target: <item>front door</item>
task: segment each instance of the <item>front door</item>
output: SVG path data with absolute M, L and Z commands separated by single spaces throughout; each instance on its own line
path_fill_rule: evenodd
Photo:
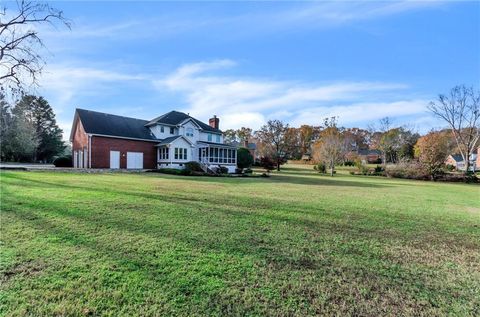
M 120 167 L 120 151 L 110 151 L 110 169 L 119 169 Z

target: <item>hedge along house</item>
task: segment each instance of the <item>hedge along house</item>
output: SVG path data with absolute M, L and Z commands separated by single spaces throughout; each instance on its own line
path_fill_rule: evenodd
M 184 113 L 176 111 L 169 112 L 150 121 L 81 109 L 76 109 L 70 137 L 72 144 L 73 164 L 75 168 L 143 169 L 168 168 L 183 168 L 185 163 L 191 161 L 199 162 L 204 169 L 214 169 L 224 165 L 231 174 L 236 170 L 236 147 L 225 144 L 223 134 L 219 127 L 219 119 L 215 116 L 206 124 Z

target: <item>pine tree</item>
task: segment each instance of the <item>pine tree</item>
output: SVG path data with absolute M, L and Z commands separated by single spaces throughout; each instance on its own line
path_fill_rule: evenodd
M 53 110 L 45 98 L 31 95 L 26 95 L 17 103 L 12 112 L 17 117 L 23 117 L 31 124 L 35 133 L 35 137 L 38 143 L 33 154 L 33 161 L 51 161 L 54 157 L 64 152 L 65 145 L 62 139 L 62 130 L 58 127 Z

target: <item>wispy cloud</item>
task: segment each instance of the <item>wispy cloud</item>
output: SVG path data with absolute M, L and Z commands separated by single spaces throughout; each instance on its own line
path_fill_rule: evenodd
M 76 17 L 71 31 L 63 29 L 55 30 L 44 28 L 41 32 L 48 38 L 56 39 L 60 38 L 74 40 L 103 38 L 107 40 L 129 40 L 143 38 L 156 38 L 176 36 L 180 34 L 209 30 L 209 34 L 227 33 L 229 37 L 242 36 L 246 34 L 253 36 L 261 34 L 286 30 L 293 31 L 304 29 L 314 29 L 336 27 L 357 22 L 381 18 L 413 11 L 444 6 L 448 1 L 425 0 L 419 1 L 402 0 L 400 1 L 343 1 L 278 3 L 274 6 L 269 3 L 262 3 L 236 14 L 227 14 L 210 9 L 190 11 L 188 10 L 174 11 L 167 14 L 157 14 L 153 16 L 130 17 L 118 21 L 106 18 L 99 23 L 91 23 L 89 18 L 81 17 Z
M 241 78 L 233 76 L 213 74 L 217 72 L 224 72 L 237 64 L 233 60 L 216 60 L 218 61 L 196 63 L 184 65 L 165 77 L 154 81 L 154 85 L 161 91 L 171 91 L 182 94 L 187 105 L 185 111 L 204 119 L 215 113 L 224 118 L 223 127 L 235 128 L 245 125 L 257 128 L 268 119 L 279 118 L 290 122 L 295 125 L 306 124 L 318 124 L 324 118 L 328 116 L 339 116 L 342 124 L 346 124 L 381 118 L 387 115 L 394 116 L 400 116 L 416 114 L 423 111 L 427 102 L 419 99 L 403 99 L 391 100 L 391 95 L 408 88 L 406 84 L 374 82 L 352 82 L 310 83 L 299 81 L 285 81 L 271 80 L 267 78 Z

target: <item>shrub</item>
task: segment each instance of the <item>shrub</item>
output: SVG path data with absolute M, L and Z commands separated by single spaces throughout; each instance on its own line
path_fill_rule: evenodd
M 242 169 L 251 167 L 254 161 L 253 157 L 248 149 L 244 148 L 239 148 L 237 151 L 237 166 Z
M 378 165 L 377 165 L 374 170 L 375 173 L 382 173 L 384 170 L 382 166 Z
M 326 172 L 326 165 L 323 163 L 319 163 L 315 165 L 314 166 L 314 170 L 318 171 L 320 173 L 325 174 Z
M 253 173 L 252 169 L 248 168 L 244 170 L 244 173 L 247 174 L 252 174 Z
M 227 168 L 223 166 L 219 166 L 216 171 L 217 173 L 222 174 L 228 174 L 228 168 Z
M 73 167 L 72 159 L 71 156 L 61 156 L 63 157 L 59 157 L 54 160 L 53 163 L 55 166 L 56 167 Z
M 192 172 L 204 172 L 204 171 L 201 166 L 199 162 L 191 161 L 184 164 L 184 170 L 186 170 Z
M 420 180 L 427 180 L 431 178 L 428 172 L 426 172 L 422 165 L 417 162 L 401 162 L 395 165 L 387 166 L 385 173 L 388 177 L 399 178 L 415 179 Z
M 269 157 L 264 156 L 266 157 L 261 157 L 260 161 L 260 165 L 268 172 L 269 172 L 274 169 L 275 169 L 276 166 L 276 162 L 272 159 Z

